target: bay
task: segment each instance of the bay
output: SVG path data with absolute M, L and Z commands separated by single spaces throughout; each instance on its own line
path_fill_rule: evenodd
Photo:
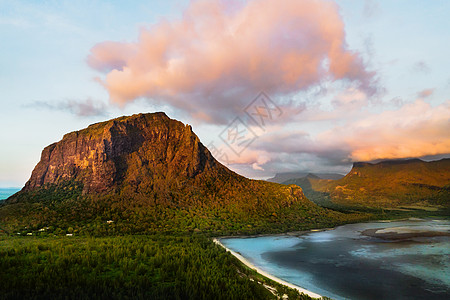
M 394 222 L 375 222 L 344 225 L 332 230 L 313 232 L 300 236 L 283 235 L 243 238 L 225 238 L 220 241 L 227 247 L 239 253 L 257 267 L 279 278 L 321 295 L 337 299 L 450 299 L 450 220 L 407 220 Z

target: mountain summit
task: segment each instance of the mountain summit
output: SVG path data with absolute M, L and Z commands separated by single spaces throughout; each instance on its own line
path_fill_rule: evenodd
M 85 129 L 67 134 L 58 142 L 47 146 L 43 151 L 40 160 L 23 190 L 30 191 L 48 185 L 61 183 L 69 179 L 82 183 L 84 193 L 97 192 L 107 192 L 118 188 L 125 183 L 135 188 L 137 192 L 150 188 L 157 180 L 183 180 L 195 177 L 227 172 L 225 168 L 213 158 L 209 151 L 202 145 L 190 126 L 169 118 L 164 112 L 149 114 L 140 114 L 127 117 L 123 117 L 100 123 L 94 124 Z
M 0 208 L 0 226 L 11 232 L 20 228 L 39 228 L 52 226 L 61 228 L 74 227 L 79 231 L 104 232 L 192 231 L 197 230 L 221 233 L 248 233 L 298 230 L 304 227 L 329 226 L 341 221 L 342 215 L 319 207 L 305 197 L 300 187 L 293 185 L 289 186 L 245 178 L 231 171 L 216 160 L 193 132 L 190 126 L 169 118 L 166 114 L 160 112 L 122 117 L 92 125 L 82 130 L 66 134 L 61 141 L 50 145 L 43 150 L 41 159 L 33 171 L 30 179 L 22 190 L 6 200 Z

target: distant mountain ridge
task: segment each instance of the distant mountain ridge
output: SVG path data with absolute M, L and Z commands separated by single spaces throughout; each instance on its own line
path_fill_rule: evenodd
M 282 183 L 288 180 L 293 179 L 301 178 L 309 176 L 315 176 L 321 179 L 333 180 L 337 180 L 343 178 L 345 175 L 340 174 L 336 173 L 322 173 L 302 172 L 286 172 L 282 173 L 278 173 L 273 177 L 266 180 L 270 182 Z
M 417 158 L 412 158 L 414 159 L 399 159 L 385 160 L 377 162 L 354 162 L 353 164 L 353 168 L 358 168 L 366 166 L 384 166 L 401 165 L 405 165 L 417 163 L 421 163 L 426 162 L 422 160 Z M 444 159 L 446 158 L 442 159 L 440 160 L 446 160 Z
M 285 181 L 284 184 L 296 184 L 303 188 L 304 192 L 309 198 L 318 197 L 320 193 L 332 202 L 341 205 L 380 207 L 394 207 L 404 205 L 437 205 L 450 206 L 450 158 L 445 158 L 440 160 L 427 162 L 418 159 L 392 160 L 382 161 L 377 163 L 355 162 L 350 172 L 343 178 L 333 181 L 327 181 L 309 177 L 304 177 Z
M 298 186 L 286 186 L 264 181 L 247 179 L 231 171 L 217 161 L 193 132 L 191 127 L 171 118 L 160 112 L 122 117 L 92 125 L 84 129 L 64 135 L 62 140 L 46 147 L 29 180 L 21 191 L 8 198 L 0 207 L 0 228 L 10 231 L 20 228 L 32 228 L 36 230 L 49 227 L 67 228 L 71 227 L 81 231 L 115 233 L 119 232 L 190 231 L 198 230 L 219 233 L 254 232 L 297 230 L 305 226 L 329 226 L 349 217 L 319 207 L 307 199 Z

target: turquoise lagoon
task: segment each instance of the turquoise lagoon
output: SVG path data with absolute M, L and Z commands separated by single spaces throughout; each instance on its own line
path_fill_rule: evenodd
M 337 299 L 450 299 L 450 220 L 408 220 L 393 222 L 375 222 L 344 225 L 332 230 L 313 232 L 299 236 L 282 235 L 244 238 L 225 238 L 220 241 L 227 247 L 239 253 L 255 265 L 265 271 L 284 280 L 321 295 Z

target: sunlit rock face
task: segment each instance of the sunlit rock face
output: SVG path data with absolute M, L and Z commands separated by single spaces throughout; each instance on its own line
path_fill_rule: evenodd
M 376 163 L 355 162 L 351 171 L 344 178 L 327 183 L 321 191 L 327 192 L 333 202 L 345 205 L 357 205 L 379 207 L 394 207 L 404 205 L 436 205 L 450 206 L 450 159 L 443 159 L 436 161 L 426 162 L 419 159 L 411 159 L 407 160 L 402 160 L 384 161 Z
M 92 125 L 85 129 L 67 134 L 59 142 L 49 145 L 43 150 L 40 161 L 33 171 L 30 179 L 24 187 L 24 191 L 29 191 L 43 186 L 47 184 L 56 184 L 69 179 L 83 183 L 85 192 L 99 192 L 108 191 L 120 185 L 124 180 L 137 188 L 145 178 L 147 182 L 149 178 L 157 179 L 174 178 L 192 178 L 203 172 L 224 172 L 228 171 L 213 158 L 210 153 L 201 143 L 190 126 L 169 118 L 163 113 L 141 114 L 116 119 Z
M 202 199 L 210 198 L 214 201 L 233 202 L 254 207 L 258 207 L 264 204 L 279 207 L 289 207 L 294 204 L 302 203 L 308 206 L 313 204 L 304 197 L 301 187 L 279 185 L 267 182 L 250 180 L 235 173 L 216 161 L 192 130 L 191 126 L 170 118 L 162 112 L 121 117 L 92 125 L 84 129 L 66 134 L 61 141 L 48 146 L 43 150 L 40 161 L 33 171 L 31 177 L 20 194 L 52 186 L 61 189 L 68 189 L 82 186 L 82 194 L 113 194 L 126 193 L 128 197 L 143 196 L 151 194 L 164 195 L 170 194 L 170 198 L 181 198 L 189 194 L 201 195 Z M 12 196 L 7 202 L 15 202 L 16 197 Z M 244 193 L 248 193 L 246 201 L 242 200 Z M 254 198 L 255 203 L 249 199 Z

